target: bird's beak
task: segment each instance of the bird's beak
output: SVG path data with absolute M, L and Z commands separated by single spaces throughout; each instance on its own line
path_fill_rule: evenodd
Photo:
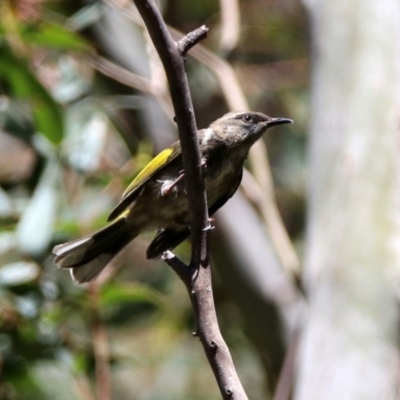
M 285 118 L 271 118 L 268 122 L 268 127 L 269 127 L 282 124 L 293 123 L 293 120 Z

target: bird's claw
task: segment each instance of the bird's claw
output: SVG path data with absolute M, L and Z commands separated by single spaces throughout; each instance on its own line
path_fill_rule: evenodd
M 215 221 L 215 219 L 213 218 L 209 218 L 208 221 L 209 222 L 207 226 L 203 229 L 203 231 L 207 231 L 212 230 L 216 227 L 211 224 L 211 223 Z
M 173 181 L 169 183 L 164 183 L 161 188 L 161 196 L 165 196 L 169 194 L 177 183 L 178 183 L 182 180 L 184 176 L 184 172 L 182 171 L 181 171 L 179 176 Z

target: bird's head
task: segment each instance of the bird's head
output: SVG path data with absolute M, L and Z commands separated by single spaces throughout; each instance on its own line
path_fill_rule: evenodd
M 276 125 L 284 124 L 293 122 L 292 120 L 285 118 L 272 118 L 260 112 L 230 112 L 212 123 L 210 127 L 213 131 L 217 132 L 219 136 L 223 136 L 225 141 L 233 145 L 247 142 L 250 146 L 269 128 Z

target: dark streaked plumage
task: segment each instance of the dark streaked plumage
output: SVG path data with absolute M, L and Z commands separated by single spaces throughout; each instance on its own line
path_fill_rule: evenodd
M 71 269 L 72 278 L 81 283 L 93 280 L 122 248 L 139 234 L 152 229 L 159 229 L 147 251 L 147 257 L 151 259 L 160 257 L 164 252 L 175 247 L 189 236 L 189 213 L 184 184 L 184 177 L 180 142 L 178 141 L 153 159 L 134 180 L 125 192 L 120 202 L 111 213 L 109 218 L 110 224 L 101 230 L 84 238 L 60 245 L 54 247 L 55 262 L 59 267 Z M 243 164 L 252 145 L 271 126 L 293 122 L 289 119 L 271 118 L 259 112 L 240 112 L 227 114 L 213 123 L 207 128 L 198 132 L 199 144 L 203 162 L 203 170 L 210 216 L 216 212 L 236 192 L 242 177 Z

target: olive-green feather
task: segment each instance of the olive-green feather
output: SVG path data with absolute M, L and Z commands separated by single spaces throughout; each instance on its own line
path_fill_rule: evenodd
M 118 217 L 124 211 L 128 208 L 131 203 L 136 199 L 144 185 L 146 183 L 158 172 L 181 154 L 181 147 L 180 142 L 176 142 L 170 147 L 161 152 L 147 164 L 135 178 L 124 192 L 121 200 L 109 215 L 107 221 L 111 221 Z

